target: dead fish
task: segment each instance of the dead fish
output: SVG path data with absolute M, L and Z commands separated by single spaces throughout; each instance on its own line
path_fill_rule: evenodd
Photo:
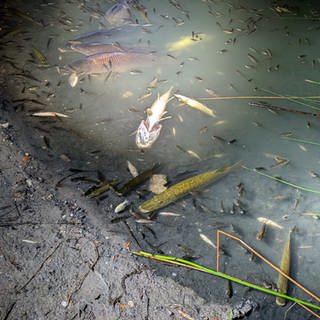
M 125 51 L 125 49 L 120 46 L 121 45 L 117 43 L 103 44 L 95 44 L 97 43 L 89 44 L 84 44 L 78 43 L 80 44 L 73 44 L 71 45 L 71 49 L 77 52 L 81 53 L 85 55 L 90 55 L 98 53 L 104 53 L 102 52 L 108 53 L 120 51 Z
M 130 203 L 130 201 L 126 199 L 127 200 L 125 200 L 116 206 L 114 212 L 117 214 L 122 212 L 127 208 Z
M 277 223 L 273 221 L 270 219 L 263 217 L 258 217 L 257 220 L 262 223 L 266 223 L 265 224 L 275 228 L 282 229 L 283 229 L 283 227 Z
M 290 252 L 291 248 L 290 247 L 291 239 L 291 234 L 292 230 L 289 231 L 288 239 L 285 244 L 284 246 L 282 255 L 280 263 L 280 269 L 287 275 L 289 275 L 290 271 Z M 287 292 L 288 283 L 288 279 L 282 275 L 280 274 L 279 273 L 277 284 L 278 292 L 282 294 L 286 294 Z M 286 299 L 285 299 L 281 297 L 277 297 L 276 300 L 276 304 L 280 306 L 284 306 L 286 303 Z
M 199 111 L 203 112 L 207 114 L 212 117 L 215 117 L 215 111 L 214 111 L 203 104 L 194 99 L 178 94 L 174 94 L 175 97 L 180 101 Z
M 142 203 L 139 207 L 140 213 L 146 213 L 154 211 L 164 207 L 173 202 L 183 197 L 189 193 L 199 188 L 209 184 L 215 181 L 219 178 L 225 175 L 231 171 L 241 163 L 239 162 L 233 165 L 226 165 L 217 169 L 205 172 L 186 179 L 179 182 L 170 187 L 161 193 L 157 195 L 155 195 L 150 199 Z
M 132 16 L 129 5 L 128 4 L 126 0 L 120 0 L 109 8 L 106 12 L 104 16 L 105 20 L 111 25 L 118 26 L 124 25 L 129 23 L 132 22 Z
M 167 45 L 168 51 L 175 51 L 184 49 L 189 47 L 201 40 L 206 40 L 206 41 L 210 39 L 210 37 L 202 33 L 201 38 L 197 37 L 190 37 L 190 35 L 180 37 L 177 41 L 168 43 Z
M 32 116 L 41 117 L 59 117 L 66 118 L 69 116 L 58 112 L 52 112 L 48 111 L 46 112 L 36 112 L 31 114 Z
M 91 55 L 83 59 L 77 60 L 70 64 L 70 68 L 73 72 L 91 74 L 96 73 L 105 73 L 109 71 L 120 73 L 125 72 L 137 66 L 144 65 L 154 62 L 156 60 L 157 56 L 153 54 L 137 52 L 127 52 L 120 51 L 116 52 L 111 52 L 99 53 Z
M 212 242 L 212 240 L 208 238 L 205 234 L 201 233 L 199 235 L 202 240 L 206 243 L 212 247 L 216 249 L 216 245 Z
M 142 120 L 138 128 L 136 135 L 136 144 L 138 147 L 143 149 L 151 147 L 158 137 L 160 133 L 162 126 L 160 123 L 164 114 L 165 114 L 165 109 L 167 104 L 170 99 L 170 95 L 173 88 L 172 86 L 167 92 L 160 96 L 158 95 L 157 99 L 153 104 L 147 111 L 147 120 Z
M 137 177 L 139 175 L 138 171 L 134 165 L 128 160 L 127 161 L 127 166 L 129 171 L 133 178 Z
M 119 51 L 117 52 L 111 52 L 99 53 L 88 56 L 85 58 L 74 61 L 68 66 L 70 71 L 69 84 L 74 87 L 77 83 L 80 75 L 92 74 L 115 73 L 121 73 L 126 72 L 133 68 L 144 66 L 151 66 L 156 61 L 160 61 L 156 55 L 152 54 L 137 52 L 129 52 Z

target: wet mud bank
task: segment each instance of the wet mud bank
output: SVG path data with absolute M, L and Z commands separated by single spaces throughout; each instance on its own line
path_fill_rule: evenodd
M 190 288 L 180 285 L 170 278 L 157 275 L 157 269 L 163 267 L 133 256 L 126 250 L 126 243 L 131 240 L 133 249 L 139 249 L 132 235 L 133 226 L 121 224 L 109 224 L 113 209 L 111 199 L 106 199 L 101 203 L 84 198 L 77 186 L 64 179 L 70 173 L 69 168 L 76 165 L 73 161 L 64 161 L 36 142 L 33 130 L 25 127 L 25 120 L 8 105 L 8 101 L 2 99 L 0 122 L 1 148 L 0 157 L 0 213 L 1 243 L 0 266 L 0 285 L 2 289 L 0 295 L 0 319 L 182 319 L 188 316 L 193 319 L 230 319 L 232 307 L 228 305 L 221 306 L 202 298 Z M 147 247 L 142 238 L 136 233 L 140 245 Z M 181 269 L 169 267 L 171 272 L 179 273 Z

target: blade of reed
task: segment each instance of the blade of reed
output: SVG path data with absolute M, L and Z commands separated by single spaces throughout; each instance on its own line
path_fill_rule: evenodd
M 202 272 L 217 276 L 231 281 L 250 288 L 275 296 L 284 298 L 286 299 L 317 310 L 320 310 L 320 306 L 318 306 L 312 303 L 302 300 L 283 294 L 277 292 L 245 281 L 221 272 L 219 272 L 209 268 L 184 259 L 172 256 L 158 255 L 147 252 L 141 251 L 129 251 L 132 253 L 139 256 L 171 264 L 177 265 L 196 270 Z
M 298 185 L 282 179 L 265 173 L 257 170 L 255 169 L 249 168 L 243 165 L 242 166 L 243 168 L 250 171 L 257 173 L 270 179 L 277 181 L 295 188 L 303 191 L 318 194 L 320 194 L 320 190 L 313 189 L 301 186 Z

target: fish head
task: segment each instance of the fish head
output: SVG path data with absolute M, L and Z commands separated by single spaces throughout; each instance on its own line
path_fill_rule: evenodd
M 143 120 L 140 124 L 136 134 L 136 144 L 138 148 L 143 149 L 150 148 L 152 145 L 157 139 L 160 133 L 162 126 L 162 125 L 158 123 L 156 124 L 150 129 L 149 123 L 147 118 L 147 120 Z

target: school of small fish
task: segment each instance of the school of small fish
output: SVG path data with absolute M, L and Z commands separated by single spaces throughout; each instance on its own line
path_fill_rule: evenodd
M 225 150 L 229 145 L 247 149 L 241 137 L 227 136 L 232 130 L 232 120 L 220 119 L 220 109 L 215 108 L 216 101 L 230 98 L 219 95 L 214 84 L 208 80 L 207 74 L 200 71 L 204 64 L 195 49 L 215 42 L 216 38 L 213 32 L 206 30 L 193 31 L 190 27 L 191 19 L 196 12 L 188 11 L 189 6 L 181 0 L 167 0 L 166 5 L 172 6 L 174 11 L 169 14 L 162 12 L 161 5 L 152 11 L 164 24 L 154 24 L 146 7 L 137 0 L 112 0 L 110 7 L 105 3 L 96 7 L 88 2 L 81 3 L 80 7 L 88 19 L 77 24 L 64 10 L 58 19 L 63 29 L 78 34 L 70 39 L 63 39 L 62 47 L 58 49 L 60 56 L 73 59 L 62 65 L 52 63 L 51 49 L 55 40 L 54 32 L 49 35 L 45 48 L 31 41 L 29 48 L 29 59 L 20 67 L 13 57 L 2 55 L 3 61 L 13 69 L 11 76 L 21 79 L 24 83 L 21 94 L 27 91 L 31 95 L 12 98 L 15 109 L 29 107 L 26 114 L 33 120 L 49 124 L 72 120 L 73 109 L 64 104 L 62 112 L 55 112 L 52 104 L 47 103 L 55 94 L 50 81 L 41 77 L 26 67 L 30 61 L 41 70 L 50 70 L 55 66 L 59 75 L 66 76 L 72 89 L 93 98 L 97 96 L 95 91 L 81 86 L 93 78 L 107 82 L 129 75 L 136 79 L 147 70 L 153 72 L 149 79 L 133 88 L 126 88 L 118 94 L 127 106 L 127 110 L 137 117 L 130 131 L 129 151 L 137 154 L 133 162 L 127 161 L 127 167 L 130 177 L 126 182 L 98 178 L 84 194 L 87 198 L 101 199 L 109 192 L 115 192 L 119 200 L 112 205 L 112 213 L 119 214 L 130 209 L 129 217 L 134 218 L 135 222 L 149 226 L 161 219 L 186 219 L 185 210 L 191 202 L 196 210 L 204 214 L 216 214 L 212 205 L 200 199 L 207 197 L 214 201 L 215 195 L 206 189 L 218 179 L 224 177 L 238 167 L 240 162 L 220 166 L 212 164 L 213 169 L 207 171 L 201 167 L 209 157 L 195 146 L 188 146 L 179 141 L 180 127 L 188 126 L 189 114 L 198 116 L 212 122 L 201 123 L 197 130 L 202 139 L 212 128 L 218 132 L 210 133 L 209 140 L 214 146 L 214 152 L 208 160 L 218 161 L 227 154 Z M 207 12 L 214 18 L 213 24 L 223 36 L 222 42 L 213 50 L 213 54 L 220 59 L 226 57 L 245 39 L 250 43 L 251 37 L 263 24 L 269 23 L 267 14 L 247 5 L 225 1 L 226 12 L 218 10 L 224 1 L 204 0 L 199 3 L 207 8 Z M 259 90 L 255 75 L 263 68 L 267 75 L 277 74 L 287 67 L 278 62 L 279 51 L 275 47 L 267 48 L 267 42 L 246 45 L 243 62 L 231 70 L 246 83 L 254 84 L 253 91 Z M 174 139 L 173 150 L 196 166 L 196 172 L 186 172 L 187 177 L 163 174 L 160 165 L 154 161 L 149 169 L 143 167 L 148 155 L 156 154 L 165 144 L 166 152 L 166 135 Z M 293 214 L 279 210 L 279 216 L 260 216 L 266 212 L 256 212 L 254 216 L 254 236 L 260 245 L 267 244 L 272 236 L 282 234 L 286 227 L 286 219 L 291 220 Z M 276 170 L 285 170 L 297 164 L 280 151 L 263 149 L 261 153 L 269 164 L 255 169 L 260 174 L 304 191 L 312 190 L 279 178 Z M 311 133 L 318 129 L 314 124 L 319 116 L 319 112 L 299 110 L 285 105 L 279 106 L 263 101 L 264 95 L 256 95 L 257 100 L 246 103 L 251 107 L 267 110 L 274 116 L 288 112 L 308 118 L 305 125 Z M 302 50 L 294 56 L 296 64 L 308 66 L 313 69 L 319 68 L 320 58 L 310 55 L 307 49 L 315 40 L 307 35 L 299 35 L 295 41 L 287 26 L 282 30 L 288 43 L 296 41 Z M 230 204 L 227 199 L 218 200 L 218 213 L 243 214 L 251 209 L 243 199 L 244 187 L 239 183 Z M 308 19 L 306 15 L 302 16 L 294 6 L 272 2 L 268 8 L 279 20 Z M 319 146 L 315 138 L 308 140 L 297 134 L 290 127 L 289 132 L 282 133 L 280 137 L 295 144 L 298 152 L 307 154 L 312 146 Z M 174 78 L 163 76 L 163 71 L 175 65 L 174 75 L 181 79 L 191 64 L 198 73 L 190 75 L 189 84 L 201 87 L 206 97 L 194 93 Z M 5 13 L 40 28 L 51 27 L 45 20 L 6 4 Z M 158 41 L 158 30 L 165 30 L 170 26 L 181 27 L 182 32 L 164 44 L 159 41 L 161 48 L 156 50 L 154 42 Z M 284 244 L 280 267 L 285 274 L 290 275 L 291 230 Z M 24 25 L 1 30 L 5 45 L 15 36 L 21 35 L 27 43 L 32 38 L 25 34 Z M 199 229 L 196 238 L 213 249 L 217 248 L 212 235 L 204 227 Z M 46 129 L 38 127 L 43 149 L 53 149 L 54 144 Z M 232 97 L 247 100 L 251 96 L 240 96 L 239 82 L 228 80 L 225 87 L 238 95 Z M 287 294 L 289 281 L 280 273 L 277 283 L 278 292 Z M 297 102 L 297 96 L 284 96 L 265 89 L 264 93 L 292 103 Z M 279 187 L 280 193 L 272 196 L 272 201 L 290 201 L 290 196 Z M 312 217 L 318 220 L 320 214 L 312 208 L 304 208 L 305 213 L 300 213 L 301 217 Z M 229 79 L 225 69 L 213 70 L 208 65 L 208 74 L 218 75 L 222 79 Z M 307 74 L 301 80 L 316 89 L 320 82 Z M 297 192 L 290 211 L 298 212 L 302 198 Z M 301 108 L 312 101 L 312 109 L 319 110 L 312 96 L 299 103 Z M 308 168 L 308 173 L 315 183 L 319 178 L 316 168 Z M 259 120 L 250 122 L 255 129 L 262 128 L 267 132 L 268 128 Z M 237 234 L 237 226 L 215 222 L 211 225 L 227 227 Z M 81 29 L 92 26 L 98 20 L 100 25 L 87 33 L 82 33 Z M 236 18 L 233 12 L 247 12 L 248 18 Z M 72 161 L 70 155 L 61 154 L 60 158 L 66 162 Z M 278 297 L 275 304 L 284 306 L 287 300 Z M 141 107 L 129 105 L 137 92 L 136 101 Z M 263 174 L 264 170 L 275 170 L 273 175 Z M 315 9 L 313 18 L 317 21 L 320 15 Z M 39 87 L 47 100 L 40 99 Z M 309 33 L 318 28 L 311 23 Z M 56 86 L 64 85 L 64 80 L 58 80 Z M 309 244 L 298 248 L 313 248 Z M 167 208 L 176 212 L 158 210 Z M 110 120 L 106 116 L 102 124 Z M 122 221 L 123 217 L 118 217 L 114 220 Z M 29 156 L 25 156 L 23 161 L 28 161 Z M 41 5 L 55 6 L 51 3 Z M 278 24 L 273 29 L 278 31 Z

